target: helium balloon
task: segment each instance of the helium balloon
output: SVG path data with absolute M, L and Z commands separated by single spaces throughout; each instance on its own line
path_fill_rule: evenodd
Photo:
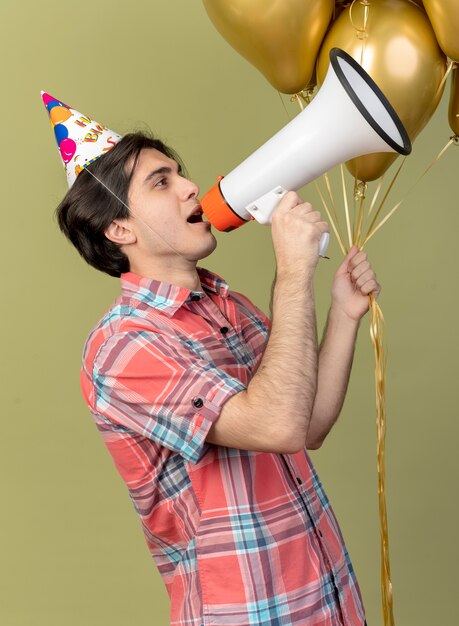
M 423 0 L 424 6 L 433 28 L 440 46 L 444 53 L 453 60 L 459 61 L 459 0 Z
M 332 26 L 324 40 L 318 59 L 317 71 L 319 84 L 324 80 L 328 66 L 328 57 L 330 49 L 336 46 L 345 50 L 358 61 L 378 85 L 398 114 L 412 141 L 429 120 L 440 101 L 443 90 L 440 86 L 446 70 L 446 59 L 438 45 L 435 35 L 425 12 L 413 2 L 405 0 L 372 0 L 369 6 L 366 36 L 359 38 L 355 28 L 362 28 L 364 17 L 363 6 L 359 3 L 354 4 L 350 16 L 350 7 L 346 8 Z M 350 160 L 346 164 L 352 175 L 366 182 L 379 178 L 395 159 L 396 155 L 377 153 Z
M 452 75 L 450 96 L 449 107 L 449 123 L 452 130 L 456 136 L 459 136 L 459 71 L 458 67 L 454 67 Z
M 333 14 L 334 0 L 203 0 L 205 8 L 215 27 L 234 49 L 261 71 L 274 88 L 283 93 L 297 93 L 309 86 L 313 77 L 315 62 L 319 48 Z

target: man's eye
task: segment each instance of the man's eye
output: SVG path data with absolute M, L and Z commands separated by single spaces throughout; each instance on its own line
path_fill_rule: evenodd
M 166 185 L 167 183 L 167 179 L 165 178 L 161 178 L 160 181 L 159 179 L 155 185 L 155 186 L 159 186 L 161 187 Z

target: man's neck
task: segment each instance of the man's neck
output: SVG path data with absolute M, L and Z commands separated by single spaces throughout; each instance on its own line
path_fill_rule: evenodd
M 139 265 L 131 263 L 131 271 L 136 274 L 143 276 L 147 278 L 174 285 L 193 291 L 202 291 L 202 287 L 196 267 L 196 263 L 192 263 L 187 267 L 178 268 L 174 267 L 161 266 L 156 263 L 152 268 L 147 265 Z

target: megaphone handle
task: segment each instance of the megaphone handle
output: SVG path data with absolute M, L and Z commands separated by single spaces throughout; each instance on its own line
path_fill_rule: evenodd
M 319 256 L 324 257 L 328 248 L 330 237 L 330 236 L 328 232 L 322 234 L 320 241 L 319 254 Z
M 288 192 L 283 187 L 278 186 L 273 189 L 245 207 L 247 212 L 261 224 L 270 224 L 272 215 L 280 200 Z M 329 244 L 329 233 L 324 233 L 321 238 L 320 242 L 319 253 L 320 257 L 324 257 Z

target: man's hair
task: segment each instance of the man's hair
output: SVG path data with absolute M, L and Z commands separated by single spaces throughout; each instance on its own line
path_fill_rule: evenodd
M 95 268 L 112 276 L 119 277 L 121 273 L 129 271 L 129 261 L 127 256 L 123 253 L 119 244 L 111 241 L 106 237 L 105 231 L 114 219 L 129 219 L 130 213 L 127 207 L 129 187 L 140 155 L 141 150 L 153 148 L 178 162 L 183 170 L 183 164 L 175 151 L 160 140 L 145 132 L 136 132 L 125 135 L 112 149 L 82 170 L 56 210 L 59 227 L 85 260 Z

